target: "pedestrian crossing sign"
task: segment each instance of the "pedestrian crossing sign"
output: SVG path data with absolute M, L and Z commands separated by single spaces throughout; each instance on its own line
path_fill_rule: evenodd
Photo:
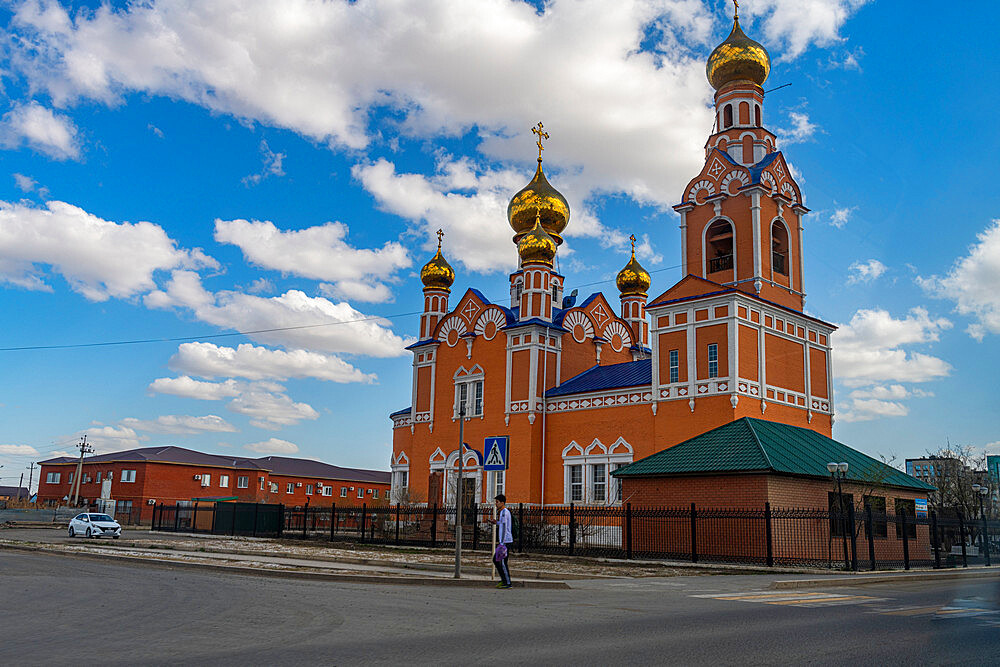
M 489 437 L 485 438 L 484 447 L 485 456 L 484 463 L 484 470 L 489 471 L 502 471 L 507 469 L 508 457 L 508 446 L 509 440 L 508 436 L 501 436 L 497 437 Z

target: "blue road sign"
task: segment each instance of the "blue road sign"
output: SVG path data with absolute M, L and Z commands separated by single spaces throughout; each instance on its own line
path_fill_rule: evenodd
M 916 517 L 927 517 L 928 513 L 928 503 L 927 499 L 916 498 L 915 501 L 915 513 Z
M 508 468 L 509 436 L 501 436 L 499 437 L 486 437 L 484 443 L 484 470 L 489 471 L 502 471 Z

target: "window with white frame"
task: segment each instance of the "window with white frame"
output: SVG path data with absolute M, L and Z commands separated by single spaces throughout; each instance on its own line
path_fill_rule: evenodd
M 307 484 L 306 487 L 306 495 L 312 495 L 313 493 L 313 488 L 314 488 L 312 484 Z
M 492 500 L 498 494 L 505 494 L 505 471 L 495 471 L 491 473 L 491 477 L 489 481 L 490 496 L 489 500 Z
M 341 490 L 340 497 L 345 498 L 347 497 L 348 493 L 348 488 L 346 487 L 342 487 Z
M 261 491 L 265 490 L 265 478 L 260 476 L 259 481 L 260 489 Z
M 126 483 L 135 483 L 136 470 L 122 470 L 121 475 L 121 482 Z
M 475 417 L 483 415 L 483 400 L 484 382 L 481 378 L 467 381 L 456 381 L 455 387 L 456 391 L 454 415 L 457 419 L 462 405 L 464 405 L 465 417 Z
M 68 477 L 68 481 L 71 485 L 72 484 L 74 480 L 75 474 L 74 472 L 70 472 Z
M 379 497 L 379 493 L 378 489 L 374 489 L 372 495 L 373 499 L 377 499 Z
M 202 474 L 202 478 L 201 482 L 204 487 L 210 486 L 211 480 L 211 474 Z
M 714 343 L 708 345 L 708 378 L 718 378 L 718 345 Z
M 229 484 L 229 475 L 220 475 L 219 484 L 220 488 L 228 488 Z
M 289 482 L 287 483 L 286 484 L 286 494 L 290 494 L 294 493 L 294 487 L 295 489 L 294 483 L 290 482 Z
M 239 476 L 237 479 L 237 488 L 244 489 L 248 488 L 248 480 L 249 482 L 248 476 Z
M 675 349 L 669 351 L 669 383 L 675 383 L 679 382 L 679 350 Z
M 323 486 L 322 489 L 322 495 L 325 496 L 332 496 L 333 491 L 333 487 L 331 486 Z
M 564 468 L 564 502 L 578 502 L 604 505 L 622 501 L 619 482 L 609 474 L 618 468 L 632 462 L 633 454 L 632 448 L 622 437 L 608 447 L 596 439 L 586 448 L 572 441 L 562 452 Z
M 362 499 L 364 498 L 364 490 L 362 487 L 358 487 L 357 492 L 357 498 Z
M 46 484 L 59 484 L 61 477 L 61 473 L 48 472 L 46 478 Z
M 279 489 L 279 484 L 275 482 L 271 482 L 269 486 L 270 492 L 273 493 L 278 493 Z
M 404 452 L 400 451 L 399 453 L 394 455 L 391 460 L 391 487 L 389 492 L 386 497 L 391 499 L 392 502 L 400 503 L 408 500 L 409 459 Z
M 102 478 L 102 474 L 100 471 L 96 472 L 96 477 L 95 482 L 97 483 L 101 483 Z

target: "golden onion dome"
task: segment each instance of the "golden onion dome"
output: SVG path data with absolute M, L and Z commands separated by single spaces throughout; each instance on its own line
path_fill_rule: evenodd
M 738 19 L 738 15 L 734 15 L 734 24 L 730 35 L 710 54 L 706 67 L 706 74 L 711 84 L 717 91 L 726 84 L 734 81 L 747 80 L 761 87 L 768 76 L 770 68 L 770 56 L 762 45 L 746 36 L 741 29 Z
M 568 224 L 570 213 L 568 202 L 547 180 L 542 168 L 543 139 L 549 139 L 549 134 L 543 130 L 543 126 L 540 121 L 531 131 L 539 137 L 536 143 L 538 147 L 537 169 L 534 176 L 527 186 L 517 193 L 509 203 L 507 213 L 509 223 L 515 233 L 514 242 L 518 243 L 521 237 L 530 230 L 539 214 L 542 226 L 555 241 L 557 245 L 562 243 L 561 234 Z
M 534 226 L 526 233 L 522 235 L 518 243 L 518 251 L 522 264 L 535 263 L 540 263 L 551 267 L 557 250 L 557 243 L 542 225 L 541 210 L 537 210 Z
M 448 292 L 455 279 L 455 271 L 443 256 L 441 250 L 443 231 L 439 229 L 437 233 L 438 237 L 438 246 L 437 251 L 433 258 L 422 267 L 420 274 L 421 281 L 426 289 L 440 289 Z
M 632 255 L 630 260 L 626 266 L 621 269 L 617 275 L 616 282 L 618 288 L 622 296 L 646 296 L 648 289 L 651 284 L 651 278 L 649 274 L 639 263 L 636 259 L 635 252 L 635 238 L 633 234 L 630 238 L 632 242 Z

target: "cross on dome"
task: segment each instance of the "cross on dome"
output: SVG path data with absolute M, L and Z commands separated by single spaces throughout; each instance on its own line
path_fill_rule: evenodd
M 443 229 L 439 228 L 436 233 L 436 234 L 438 238 L 438 250 L 440 251 L 444 234 Z
M 536 143 L 538 150 L 538 162 L 542 162 L 542 152 L 544 148 L 542 141 L 543 139 L 548 140 L 549 138 L 549 134 L 543 131 L 543 125 L 540 120 L 537 125 L 531 129 L 532 133 L 538 136 Z

